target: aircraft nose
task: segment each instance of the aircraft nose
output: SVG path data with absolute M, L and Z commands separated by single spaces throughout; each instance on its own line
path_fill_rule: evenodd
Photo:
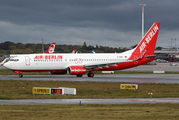
M 7 62 L 3 64 L 4 67 L 10 69 L 11 64 L 8 62 Z

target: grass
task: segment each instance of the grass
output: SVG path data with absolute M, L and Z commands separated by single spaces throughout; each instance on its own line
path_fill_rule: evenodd
M 106 119 L 114 120 L 118 119 L 125 120 L 137 119 L 139 120 L 148 119 L 163 120 L 174 119 L 172 120 L 178 119 L 179 111 L 179 104 L 162 103 L 148 104 L 150 103 L 143 104 L 145 103 L 135 104 L 117 104 L 113 105 L 113 104 L 108 105 L 98 104 L 83 104 L 82 102 L 82 106 L 77 105 L 60 105 L 62 104 L 54 105 L 0 105 L 0 120 L 17 120 L 21 119 L 32 120 L 32 119 L 39 120 L 54 120 L 58 119 L 65 120 L 80 120 L 84 119 L 86 120 L 93 119 L 97 120 Z M 31 81 L 19 80 L 21 81 L 15 80 L 0 80 L 0 99 L 44 99 L 48 98 L 52 99 L 69 98 L 149 98 L 148 92 L 152 92 L 154 93 L 153 97 L 179 97 L 179 84 L 138 84 L 139 89 L 135 91 L 131 90 L 120 90 L 120 83 L 90 82 L 80 82 L 58 81 Z M 32 95 L 32 87 L 61 87 L 59 86 L 77 88 L 77 95 L 73 96 L 63 95 Z
M 31 81 L 19 80 L 21 81 L 15 80 L 0 80 L 0 99 L 51 99 L 59 99 L 64 98 L 62 99 L 69 98 L 105 98 L 147 98 L 151 97 L 147 93 L 152 92 L 154 93 L 153 97 L 157 98 L 166 97 L 179 97 L 179 84 L 138 84 L 139 88 L 138 90 L 120 90 L 120 83 L 116 83 L 98 82 L 79 82 L 59 81 Z M 32 88 L 35 87 L 51 87 L 49 88 L 65 87 L 76 88 L 77 92 L 78 93 L 74 96 L 75 95 L 68 96 L 70 95 L 33 95 L 32 92 Z
M 129 104 L 115 105 L 111 105 L 91 104 L 93 105 L 87 104 L 82 104 L 82 106 L 76 105 L 1 105 L 0 108 L 0 112 L 1 114 L 0 119 L 9 120 L 26 119 L 26 120 L 30 119 L 41 120 L 55 120 L 59 119 L 64 120 L 80 120 L 84 119 L 87 120 L 91 119 L 100 120 L 102 119 L 113 120 L 119 119 L 126 120 L 136 119 L 141 120 L 145 119 L 158 120 L 172 120 L 178 119 L 179 111 L 179 104 L 162 103 L 158 103 L 156 104 Z
M 154 93 L 153 97 L 157 98 L 164 97 L 179 97 L 179 85 L 177 84 L 142 84 L 138 84 L 139 89 L 134 91 L 132 90 L 120 90 L 120 83 L 91 82 L 80 82 L 58 81 L 31 81 L 19 80 L 21 81 L 13 80 L 0 80 L 0 99 L 50 99 L 73 98 L 149 98 L 148 92 L 152 92 Z M 26 119 L 45 120 L 49 119 L 54 120 L 58 119 L 67 120 L 79 120 L 83 119 L 87 120 L 92 119 L 99 120 L 104 119 L 117 120 L 115 119 L 127 120 L 136 119 L 141 120 L 145 119 L 158 120 L 178 119 L 179 111 L 179 104 L 162 103 L 148 104 L 141 103 L 139 104 L 117 104 L 113 105 L 93 104 L 83 104 L 82 102 L 82 106 L 76 105 L 14 105 L 0 105 L 0 120 L 12 120 Z M 61 87 L 71 87 L 77 89 L 77 95 L 73 96 L 63 95 L 32 95 L 32 87 Z M 154 74 L 151 72 L 147 72 L 125 71 L 115 71 L 114 75 L 115 74 Z M 0 75 L 18 75 L 7 69 L 2 69 L 4 70 L 0 70 Z M 31 72 L 22 74 L 26 75 L 38 75 L 41 73 L 35 72 Z M 179 72 L 167 72 L 164 74 L 179 74 Z M 46 75 L 50 74 L 47 72 L 43 72 L 40 74 Z M 96 73 L 101 75 L 101 72 Z

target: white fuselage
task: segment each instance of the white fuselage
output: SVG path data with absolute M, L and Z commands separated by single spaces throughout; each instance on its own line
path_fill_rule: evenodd
M 52 70 L 64 70 L 68 68 L 70 66 L 88 66 L 105 64 L 114 63 L 126 62 L 129 57 L 131 56 L 132 50 L 122 53 L 95 53 L 97 54 L 89 53 L 83 53 L 73 54 L 69 53 L 65 54 L 61 53 L 55 54 L 27 54 L 17 55 L 17 57 L 11 58 L 10 61 L 9 61 L 4 64 L 4 68 L 5 67 L 12 70 L 47 70 L 45 71 Z

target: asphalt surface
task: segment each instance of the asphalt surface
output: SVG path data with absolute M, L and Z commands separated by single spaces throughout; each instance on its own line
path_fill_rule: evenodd
M 8 105 L 12 104 L 21 105 L 37 105 L 54 104 L 80 104 L 80 100 L 81 102 L 81 104 L 124 104 L 141 103 L 179 103 L 179 98 L 127 98 L 125 99 L 122 98 L 118 99 L 28 99 L 12 100 L 0 100 L 0 105 Z
M 177 66 L 170 66 L 170 63 L 157 63 L 157 65 L 143 65 L 136 67 L 131 68 L 129 69 L 125 69 L 121 71 L 150 71 L 148 72 L 158 71 L 173 72 L 179 72 L 179 63 L 177 63 Z
M 100 74 L 96 74 L 94 77 L 90 78 L 85 75 L 82 77 L 77 77 L 74 75 L 24 75 L 24 77 L 20 79 L 18 75 L 0 75 L 0 80 L 19 80 L 40 81 L 50 81 L 48 80 L 57 81 L 73 81 L 90 82 L 116 82 L 120 83 L 124 82 L 129 83 L 158 83 L 175 84 L 179 84 L 179 74 L 103 74 L 105 75 Z
M 16 75 L 0 75 L 0 80 L 31 80 L 46 81 L 50 80 L 59 81 L 81 81 L 86 82 L 84 81 L 93 82 L 117 82 L 136 83 L 158 83 L 175 84 L 175 83 L 179 84 L 179 74 L 95 74 L 93 78 L 90 78 L 85 75 L 82 77 L 77 77 L 74 75 L 24 75 L 24 77 L 23 78 L 19 78 L 18 74 Z M 170 66 L 169 63 L 159 63 L 156 65 L 148 65 L 140 66 L 124 70 L 122 71 L 148 71 L 152 72 L 154 71 L 175 72 L 179 72 L 179 65 L 177 66 Z

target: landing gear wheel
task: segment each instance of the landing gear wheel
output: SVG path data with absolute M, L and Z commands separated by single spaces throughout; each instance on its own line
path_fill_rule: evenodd
M 86 75 L 89 77 L 94 77 L 94 73 L 90 72 Z
M 84 75 L 75 75 L 78 77 L 82 77 Z
M 22 78 L 23 76 L 23 74 L 19 74 L 19 78 Z

